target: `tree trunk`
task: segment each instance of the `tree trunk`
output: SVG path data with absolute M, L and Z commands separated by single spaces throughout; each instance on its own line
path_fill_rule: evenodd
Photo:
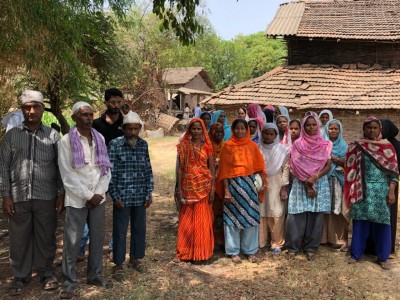
M 52 112 L 59 122 L 61 127 L 61 133 L 64 135 L 68 133 L 70 129 L 70 127 L 65 117 L 63 116 L 61 108 L 61 102 L 59 90 L 57 82 L 53 82 L 48 84 L 47 89 L 48 97 L 49 95 L 50 107 L 51 107 L 49 111 Z

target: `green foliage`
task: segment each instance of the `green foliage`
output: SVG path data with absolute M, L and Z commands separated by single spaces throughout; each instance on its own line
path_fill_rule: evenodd
M 213 29 L 209 27 L 198 39 L 195 45 L 184 46 L 182 45 L 177 45 L 173 48 L 167 49 L 163 52 L 162 57 L 169 67 L 178 67 L 201 66 L 205 68 L 216 86 L 216 91 L 231 85 L 248 80 L 252 78 L 260 76 L 285 62 L 287 52 L 285 43 L 280 40 L 269 39 L 261 32 L 246 36 L 237 36 L 233 40 L 227 41 L 223 40 L 214 33 Z
M 186 0 L 153 0 L 153 13 L 159 17 L 162 21 L 160 28 L 168 31 L 171 29 L 175 30 L 177 36 L 182 44 L 187 45 L 191 43 L 194 43 L 196 34 L 203 32 L 203 28 L 200 23 L 196 18 L 196 8 L 200 5 L 200 0 L 194 0 L 190 1 Z

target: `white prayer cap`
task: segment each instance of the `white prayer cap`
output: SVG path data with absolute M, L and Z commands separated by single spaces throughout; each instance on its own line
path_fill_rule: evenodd
M 43 96 L 41 92 L 32 90 L 25 90 L 21 95 L 20 100 L 21 106 L 27 103 L 32 102 L 37 102 L 43 104 Z
M 92 106 L 88 103 L 83 101 L 78 101 L 80 102 L 77 102 L 73 105 L 72 110 L 72 115 L 74 115 L 79 109 L 79 108 L 87 106 L 87 107 L 91 107 Z
M 129 113 L 125 115 L 123 120 L 123 124 L 131 123 L 138 124 L 142 124 L 142 122 L 139 115 L 137 113 L 130 111 Z

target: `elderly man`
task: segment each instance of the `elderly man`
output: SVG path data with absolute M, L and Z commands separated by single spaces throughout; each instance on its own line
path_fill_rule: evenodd
M 72 109 L 72 118 L 76 124 L 67 135 L 63 136 L 59 144 L 59 162 L 60 170 L 66 192 L 65 201 L 66 212 L 64 226 L 64 236 L 62 270 L 63 288 L 59 298 L 66 299 L 72 298 L 74 290 L 77 285 L 77 277 L 75 267 L 79 251 L 82 234 L 85 223 L 87 221 L 91 236 L 87 273 L 87 284 L 108 287 L 112 285 L 102 277 L 102 252 L 104 239 L 105 219 L 105 192 L 107 191 L 111 175 L 109 170 L 110 164 L 103 136 L 92 128 L 93 116 L 93 110 L 87 102 L 77 102 Z
M 130 259 L 129 266 L 140 272 L 144 271 L 143 264 L 139 261 L 145 256 L 146 218 L 146 210 L 152 202 L 153 178 L 147 142 L 142 139 L 138 136 L 142 125 L 140 118 L 135 112 L 130 112 L 124 117 L 122 129 L 125 135 L 111 141 L 109 148 L 110 161 L 112 165 L 112 177 L 110 185 L 109 192 L 114 203 L 113 214 L 113 256 L 116 267 L 114 274 L 114 279 L 121 280 L 123 275 L 123 264 L 125 260 L 126 250 L 126 240 L 128 224 L 131 223 Z
M 21 108 L 25 121 L 20 125 L 9 130 L 5 135 L 0 146 L 0 187 L 3 199 L 3 211 L 9 219 L 10 249 L 10 261 L 14 279 L 10 289 L 10 295 L 21 295 L 24 284 L 30 281 L 32 269 L 36 270 L 44 284 L 44 290 L 50 290 L 58 288 L 58 284 L 54 274 L 53 264 L 56 252 L 56 238 L 57 214 L 63 210 L 64 193 L 57 162 L 57 143 L 60 138 L 58 132 L 51 128 L 43 125 L 41 121 L 44 111 L 43 96 L 39 91 L 25 90 L 20 97 Z

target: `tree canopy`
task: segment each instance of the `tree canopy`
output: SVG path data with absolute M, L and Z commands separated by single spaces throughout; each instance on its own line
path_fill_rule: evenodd
M 81 100 L 102 99 L 102 91 L 111 86 L 117 86 L 132 91 L 134 97 L 152 108 L 152 102 L 165 97 L 163 92 L 162 69 L 169 67 L 201 66 L 207 71 L 216 86 L 216 90 L 260 75 L 281 63 L 286 53 L 285 45 L 279 41 L 266 39 L 262 33 L 246 36 L 239 36 L 230 41 L 225 41 L 216 35 L 206 16 L 197 11 L 203 4 L 198 0 L 154 0 L 146 4 L 140 3 L 135 4 L 135 0 L 55 0 L 51 1 L 35 0 L 1 0 L 0 5 L 0 40 L 0 96 L 3 102 L 11 103 L 22 90 L 28 87 L 41 90 L 49 101 L 48 108 L 60 122 L 63 132 L 68 132 L 69 126 L 62 112 L 74 102 Z

